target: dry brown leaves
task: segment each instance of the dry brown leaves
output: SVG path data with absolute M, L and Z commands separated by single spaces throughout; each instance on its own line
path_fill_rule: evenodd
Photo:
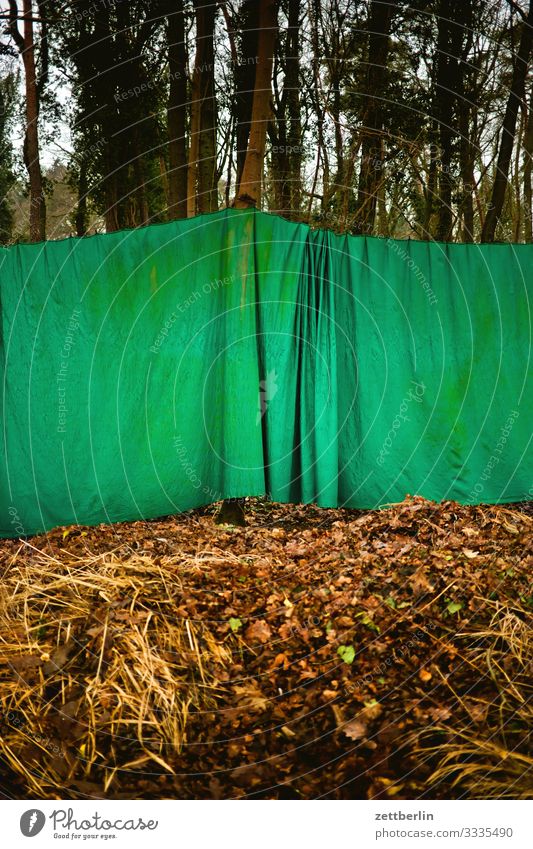
M 40 797 L 289 798 L 410 798 L 492 794 L 482 781 L 500 751 L 508 751 L 509 775 L 491 774 L 493 792 L 511 775 L 516 795 L 528 796 L 531 658 L 530 619 L 531 608 L 532 520 L 527 507 L 467 507 L 412 498 L 387 510 L 364 512 L 249 502 L 247 528 L 216 526 L 210 509 L 158 521 L 59 529 L 37 538 L 1 542 L 0 555 L 3 580 L 0 596 L 0 756 L 10 776 L 7 795 Z M 463 776 L 456 766 L 466 759 L 480 767 Z

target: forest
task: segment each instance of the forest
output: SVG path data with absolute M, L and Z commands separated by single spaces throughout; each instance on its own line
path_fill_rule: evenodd
M 192 2 L 176 0 L 79 0 L 60 4 L 14 0 L 2 6 L 0 122 L 0 235 L 3 243 L 114 231 L 246 204 L 296 220 L 346 233 L 459 242 L 532 242 L 531 158 L 533 147 L 533 87 L 527 73 L 531 50 L 532 5 L 508 0 L 433 0 L 374 2 L 351 0 L 312 0 Z

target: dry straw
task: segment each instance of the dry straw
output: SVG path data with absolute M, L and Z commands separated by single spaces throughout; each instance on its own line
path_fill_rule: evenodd
M 213 708 L 218 698 L 217 669 L 231 661 L 231 653 L 204 628 L 174 613 L 183 600 L 182 581 L 190 570 L 205 568 L 205 558 L 166 557 L 157 562 L 146 556 L 117 557 L 114 552 L 81 558 L 64 551 L 61 561 L 25 543 L 14 557 L 0 587 L 0 670 L 1 720 L 0 754 L 34 796 L 60 797 L 64 786 L 71 795 L 90 781 L 108 791 L 123 770 L 160 774 L 173 772 L 168 755 L 178 753 L 187 739 L 187 721 L 190 711 Z
M 493 610 L 488 627 L 476 626 L 455 634 L 453 643 L 463 664 L 471 670 L 471 684 L 467 689 L 463 681 L 461 691 L 452 676 L 441 676 L 448 695 L 443 701 L 452 718 L 445 724 L 433 726 L 411 736 L 415 759 L 432 761 L 433 769 L 428 781 L 429 791 L 445 786 L 453 788 L 454 797 L 485 799 L 492 798 L 533 799 L 533 638 L 530 613 L 520 599 L 512 606 L 477 597 L 477 603 Z
M 121 795 L 121 777 L 129 788 L 146 779 L 151 793 L 162 775 L 173 781 L 172 772 L 179 771 L 179 753 L 187 743 L 190 713 L 235 706 L 231 688 L 231 646 L 241 637 L 187 618 L 186 603 L 192 587 L 204 584 L 213 571 L 231 575 L 242 567 L 241 559 L 229 550 L 205 549 L 195 557 L 182 552 L 167 556 L 135 553 L 129 545 L 96 555 L 81 547 L 81 555 L 50 545 L 46 552 L 22 540 L 11 557 L 4 557 L 5 572 L 0 586 L 0 757 L 20 783 L 20 793 L 37 798 L 74 798 L 88 795 Z M 424 791 L 436 796 L 533 798 L 531 598 L 506 593 L 505 600 L 487 597 L 484 567 L 450 568 L 447 586 L 416 609 L 425 618 L 420 625 L 433 643 L 433 707 L 441 711 L 433 723 L 421 720 L 408 739 L 413 771 L 424 774 Z M 474 534 L 474 520 L 483 527 L 483 534 L 499 552 L 496 535 L 501 527 L 509 541 L 509 562 L 517 569 L 516 585 L 524 587 L 523 574 L 527 572 L 527 540 L 530 540 L 531 518 L 504 508 L 490 508 L 490 523 L 479 507 L 466 512 L 465 529 Z M 367 515 L 352 524 L 367 535 L 371 526 L 386 537 L 391 527 L 405 521 L 430 524 L 440 537 L 449 532 L 447 509 L 416 501 Z M 455 593 L 470 600 L 460 619 L 438 615 L 452 585 Z M 246 560 L 260 562 L 263 555 L 247 553 Z M 495 568 L 503 569 L 508 561 L 496 556 Z M 424 628 L 437 615 L 438 628 Z M 465 549 L 476 564 L 479 554 Z M 273 529 L 263 530 L 268 541 Z

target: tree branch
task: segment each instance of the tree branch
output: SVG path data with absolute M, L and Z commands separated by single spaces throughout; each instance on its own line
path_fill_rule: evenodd
M 508 4 L 521 16 L 524 21 L 528 21 L 528 14 L 521 9 L 521 8 L 516 1 L 517 0 L 507 0 Z
M 10 13 L 4 17 L 9 18 L 9 31 L 18 48 L 21 53 L 24 51 L 24 39 L 18 29 L 17 22 L 19 18 L 19 12 L 16 0 L 9 0 Z

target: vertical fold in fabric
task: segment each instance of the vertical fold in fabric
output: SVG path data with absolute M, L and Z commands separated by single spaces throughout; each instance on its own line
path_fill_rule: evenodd
M 13 537 L 32 534 L 59 525 L 158 517 L 234 496 L 267 494 L 274 501 L 368 508 L 402 500 L 408 493 L 465 503 L 506 503 L 533 498 L 532 404 L 532 245 L 459 245 L 337 235 L 252 210 L 232 210 L 106 235 L 0 248 L 0 357 L 2 433 L 0 444 L 0 536 Z

